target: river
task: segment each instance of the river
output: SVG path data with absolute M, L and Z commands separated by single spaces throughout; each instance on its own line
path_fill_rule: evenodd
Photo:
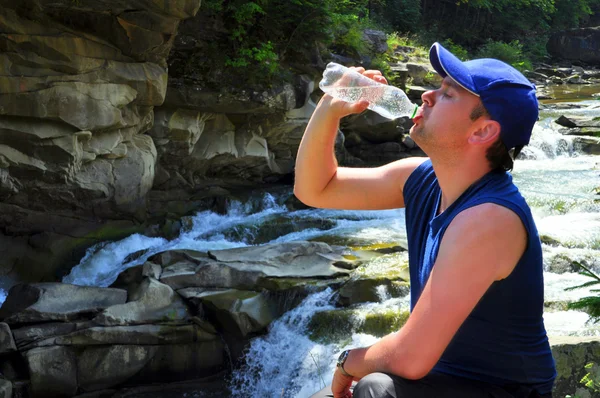
M 516 160 L 514 180 L 532 208 L 539 231 L 546 241 L 554 241 L 552 245 L 544 244 L 545 280 L 545 300 L 549 305 L 544 316 L 549 336 L 572 335 L 600 335 L 600 325 L 589 325 L 587 313 L 576 311 L 565 311 L 563 307 L 550 304 L 574 300 L 589 294 L 589 290 L 583 289 L 566 292 L 565 288 L 585 282 L 586 278 L 573 272 L 564 272 L 564 264 L 571 260 L 586 261 L 596 272 L 600 272 L 600 197 L 593 191 L 600 186 L 600 157 L 584 155 L 573 145 L 571 137 L 561 135 L 554 120 L 561 115 L 591 115 L 600 113 L 600 101 L 590 95 L 599 91 L 599 87 L 563 86 L 552 92 L 561 102 L 578 103 L 578 108 L 557 110 L 545 109 L 535 127 L 531 144 L 523 152 L 524 159 Z M 390 244 L 405 245 L 404 210 L 366 211 L 300 210 L 291 212 L 282 204 L 291 194 L 291 188 L 284 191 L 258 193 L 244 203 L 231 201 L 226 215 L 205 211 L 194 216 L 192 225 L 172 241 L 135 235 L 117 242 L 99 245 L 89 250 L 87 254 L 63 281 L 81 285 L 106 286 L 111 284 L 122 270 L 140 263 L 153 254 L 171 249 L 190 249 L 204 251 L 246 246 L 255 243 L 313 240 L 355 246 Z M 231 395 L 242 397 L 307 397 L 332 379 L 336 355 L 343 349 L 370 344 L 377 339 L 373 336 L 355 333 L 351 340 L 332 344 L 318 344 L 306 337 L 306 326 L 313 314 L 334 307 L 330 303 L 332 292 L 327 290 L 309 296 L 302 304 L 273 323 L 268 334 L 253 340 L 248 355 L 247 367 L 234 372 Z M 276 218 L 299 224 L 303 221 L 330 220 L 331 228 L 297 230 L 264 242 L 254 240 L 262 224 Z M 358 307 L 358 314 L 394 308 L 408 309 L 408 298 L 391 298 L 382 288 L 379 303 L 364 304 Z M 399 260 L 399 256 L 383 256 L 372 267 L 395 267 Z M 145 255 L 129 263 L 125 261 L 129 254 L 148 249 Z

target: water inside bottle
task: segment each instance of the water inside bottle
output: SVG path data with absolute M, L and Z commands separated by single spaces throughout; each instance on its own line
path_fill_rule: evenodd
M 416 112 L 417 106 L 409 101 L 407 97 L 400 91 L 391 86 L 383 85 L 379 86 L 351 87 L 328 87 L 329 94 L 350 103 L 357 102 L 361 100 L 365 100 L 369 101 L 369 109 L 370 109 L 389 119 L 394 119 L 405 116 L 414 117 Z

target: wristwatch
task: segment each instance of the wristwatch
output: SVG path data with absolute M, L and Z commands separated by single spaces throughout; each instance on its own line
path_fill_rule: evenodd
M 344 370 L 343 366 L 351 350 L 344 350 L 340 355 L 337 361 L 337 367 L 344 376 L 349 377 L 354 377 L 348 373 Z

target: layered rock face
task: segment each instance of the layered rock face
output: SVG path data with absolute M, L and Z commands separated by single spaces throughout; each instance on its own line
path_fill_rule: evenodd
M 4 250 L 0 274 L 16 280 L 55 279 L 58 267 L 72 265 L 92 243 L 129 234 L 137 228 L 136 220 L 143 219 L 147 194 L 154 183 L 157 152 L 152 138 L 145 134 L 154 124 L 154 107 L 163 104 L 167 89 L 167 59 L 180 21 L 195 15 L 200 6 L 200 0 L 156 1 L 55 1 L 33 0 L 21 2 L 0 1 L 0 200 L 1 204 L 0 237 Z
M 547 45 L 547 49 L 552 56 L 568 60 L 579 61 L 592 65 L 596 65 L 600 63 L 600 27 L 591 27 L 587 28 L 573 29 L 568 31 L 555 33 L 551 37 Z

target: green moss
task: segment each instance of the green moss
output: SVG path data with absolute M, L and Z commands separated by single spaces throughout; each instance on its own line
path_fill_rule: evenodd
M 340 310 L 324 311 L 315 314 L 311 320 L 308 327 L 309 337 L 314 341 L 327 344 L 336 343 L 350 339 L 354 333 L 363 333 L 381 337 L 398 330 L 405 324 L 409 316 L 408 311 L 404 311 L 393 309 L 387 309 L 383 311 L 377 311 L 366 313 L 353 309 L 344 309 Z
M 409 316 L 409 311 L 399 311 L 390 310 L 380 313 L 370 313 L 366 315 L 364 322 L 359 329 L 359 332 L 373 335 L 378 337 L 382 337 L 398 330 L 405 324 Z
M 347 281 L 348 277 L 341 277 L 333 279 L 300 278 L 278 278 L 273 277 L 269 278 L 265 278 L 259 283 L 260 287 L 264 288 L 270 291 L 281 291 L 297 289 L 305 289 L 311 291 L 320 291 L 325 289 L 328 287 L 336 287 Z

